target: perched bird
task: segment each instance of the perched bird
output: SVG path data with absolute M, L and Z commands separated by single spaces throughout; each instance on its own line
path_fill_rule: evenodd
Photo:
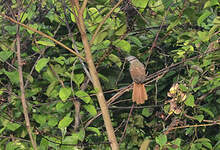
M 143 81 L 144 81 L 146 76 L 145 69 L 144 65 L 135 57 L 133 56 L 129 56 L 125 58 L 130 62 L 130 69 L 129 67 L 130 74 L 134 82 L 133 86 L 132 101 L 137 103 L 138 104 L 143 104 L 148 98 L 148 94 L 147 96 L 146 90 L 144 86 Z

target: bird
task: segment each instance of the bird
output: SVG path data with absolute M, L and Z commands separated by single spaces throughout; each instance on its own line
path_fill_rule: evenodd
M 133 86 L 132 101 L 135 102 L 137 103 L 135 104 L 144 104 L 145 100 L 149 99 L 148 98 L 148 96 L 143 82 L 144 82 L 146 76 L 146 72 L 144 64 L 143 64 L 134 56 L 129 56 L 125 58 L 127 59 L 125 60 L 129 61 L 130 65 L 129 69 L 131 77 L 133 81 Z

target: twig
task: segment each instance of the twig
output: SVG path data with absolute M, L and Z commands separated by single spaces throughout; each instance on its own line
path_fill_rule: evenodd
M 149 63 L 150 59 L 150 58 L 154 48 L 155 47 L 157 46 L 157 42 L 159 35 L 160 31 L 161 32 L 163 25 L 165 21 L 166 15 L 165 15 L 163 20 L 161 24 L 158 32 L 157 33 L 152 45 L 149 51 L 149 56 L 146 62 L 146 68 Z
M 126 122 L 126 124 L 124 130 L 120 139 L 120 144 L 122 142 L 126 134 L 126 132 L 128 124 L 130 118 L 134 107 L 134 102 L 130 110 L 128 118 Z
M 197 127 L 203 127 L 207 126 L 220 125 L 220 122 L 214 122 L 216 123 L 204 124 L 200 124 L 190 125 L 180 126 L 174 127 L 169 129 L 169 131 L 177 129 L 184 128 Z

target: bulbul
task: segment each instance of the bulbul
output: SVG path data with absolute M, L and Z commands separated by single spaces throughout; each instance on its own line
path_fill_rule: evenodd
M 148 98 L 148 94 L 147 96 L 146 90 L 144 86 L 143 81 L 145 80 L 146 74 L 146 73 L 144 65 L 135 57 L 133 56 L 129 56 L 125 58 L 130 62 L 130 69 L 129 67 L 130 74 L 134 82 L 133 86 L 132 101 L 137 103 L 138 104 L 143 104 Z

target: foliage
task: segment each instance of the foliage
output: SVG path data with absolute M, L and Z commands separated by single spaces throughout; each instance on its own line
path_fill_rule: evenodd
M 148 75 L 146 88 L 150 99 L 142 106 L 132 108 L 131 92 L 127 92 L 108 105 L 110 110 L 111 117 L 115 132 L 120 142 L 120 149 L 139 149 L 146 140 L 148 149 L 189 149 L 193 150 L 206 149 L 220 149 L 220 134 L 219 129 L 220 111 L 220 81 L 219 62 L 220 58 L 219 43 L 219 27 L 220 23 L 219 12 L 220 5 L 218 0 L 209 0 L 205 1 L 193 0 L 186 1 L 180 0 L 132 0 L 124 1 L 120 7 L 116 8 L 104 23 L 91 45 L 93 56 L 105 94 L 107 100 L 122 90 L 126 86 L 132 83 L 129 73 L 128 65 L 123 59 L 128 55 L 134 55 L 147 66 Z M 32 130 L 39 149 L 43 150 L 50 149 L 110 149 L 102 118 L 98 117 L 100 109 L 95 94 L 97 90 L 93 88 L 88 76 L 85 72 L 82 64 L 78 58 L 53 41 L 38 34 L 24 27 L 20 26 L 22 58 L 23 62 L 23 73 L 25 84 L 25 91 Z M 21 92 L 19 88 L 18 62 L 16 56 L 16 25 L 3 17 L 0 17 L 0 111 L 0 149 L 29 149 L 31 145 L 24 120 L 22 105 L 20 99 Z M 22 1 L 22 10 L 20 22 L 53 37 L 67 46 L 80 52 L 81 56 L 85 55 L 79 31 L 76 25 L 76 20 L 72 11 L 70 1 L 46 0 L 44 1 Z M 83 15 L 87 31 L 87 37 L 90 41 L 98 26 L 115 4 L 114 0 L 95 0 L 89 1 Z M 0 2 L 0 13 L 15 19 L 18 9 L 18 3 L 14 1 Z M 154 78 L 150 78 L 154 72 L 158 73 Z M 164 69 L 163 74 L 157 72 Z M 128 111 L 132 111 L 131 117 Z M 88 121 L 93 118 L 92 122 Z

